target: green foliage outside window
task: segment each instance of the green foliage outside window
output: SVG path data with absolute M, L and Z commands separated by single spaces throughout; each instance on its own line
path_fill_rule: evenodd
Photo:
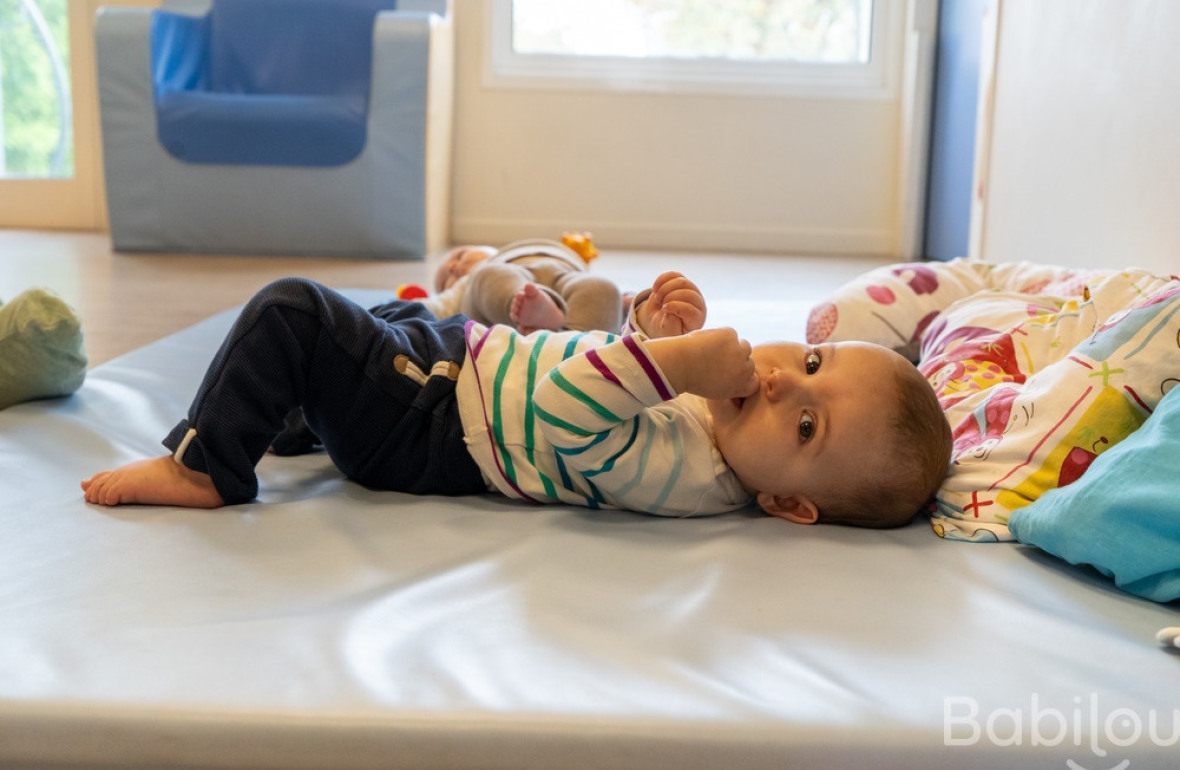
M 666 18 L 665 31 L 671 49 L 692 52 L 694 56 L 746 59 L 781 59 L 801 61 L 853 61 L 857 60 L 858 24 L 868 24 L 868 19 L 858 18 L 859 0 L 727 0 L 631 0 L 650 18 Z
M 873 3 L 869 0 L 512 0 L 514 47 L 517 52 L 529 54 L 802 62 L 813 63 L 866 63 L 869 57 L 867 46 Z
M 0 0 L 0 111 L 3 119 L 0 123 L 0 177 L 53 177 L 70 176 L 73 172 L 73 144 L 70 138 L 71 118 L 69 111 L 69 61 L 67 0 Z M 43 30 L 53 43 L 47 46 L 41 34 Z

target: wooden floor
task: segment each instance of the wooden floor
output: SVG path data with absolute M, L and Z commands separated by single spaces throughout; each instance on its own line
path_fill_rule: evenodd
M 283 276 L 302 275 L 336 287 L 390 289 L 404 282 L 428 283 L 432 262 L 365 261 L 322 258 L 113 253 L 107 234 L 0 230 L 0 301 L 7 301 L 24 289 L 40 285 L 54 291 L 75 307 L 81 317 L 91 367 L 184 328 L 214 313 L 241 304 L 266 282 Z M 817 258 L 758 255 L 615 251 L 605 248 L 593 267 L 626 288 L 643 288 L 662 270 L 679 269 L 697 280 L 724 323 L 727 312 L 759 302 L 770 311 L 790 310 L 791 324 L 779 336 L 798 338 L 801 313 L 832 289 L 861 272 L 884 263 L 882 258 L 839 257 Z

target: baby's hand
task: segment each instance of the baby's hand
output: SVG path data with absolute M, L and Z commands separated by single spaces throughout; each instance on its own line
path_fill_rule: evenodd
M 682 393 L 686 392 L 713 399 L 722 399 L 746 397 L 753 394 L 760 386 L 751 355 L 751 345 L 729 328 L 699 330 L 682 336 L 648 341 L 648 348 L 676 391 Z
M 717 328 L 697 331 L 685 338 L 692 343 L 690 350 L 694 353 L 690 358 L 694 371 L 688 391 L 706 398 L 725 399 L 751 396 L 758 388 L 759 383 L 751 353 L 751 344 L 738 336 L 733 328 Z
M 678 272 L 665 272 L 658 277 L 653 284 L 650 294 L 637 310 L 638 321 L 642 329 L 652 338 L 676 336 L 701 329 L 705 322 L 707 310 L 703 294 L 693 282 Z

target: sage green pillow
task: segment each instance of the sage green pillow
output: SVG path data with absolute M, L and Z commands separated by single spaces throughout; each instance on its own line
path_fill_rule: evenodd
M 29 289 L 6 304 L 0 305 L 0 409 L 28 400 L 68 395 L 78 389 L 84 380 L 87 362 L 84 350 L 80 321 L 70 306 L 57 296 L 43 289 Z

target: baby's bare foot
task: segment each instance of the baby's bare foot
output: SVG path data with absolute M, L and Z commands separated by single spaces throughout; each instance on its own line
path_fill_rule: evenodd
M 564 313 L 549 294 L 543 291 L 535 283 L 527 283 L 515 295 L 511 303 L 509 316 L 519 331 L 526 334 L 542 329 L 557 331 L 563 328 L 566 320 Z
M 172 505 L 196 508 L 220 508 L 224 503 L 209 475 L 191 470 L 175 462 L 170 455 L 131 463 L 112 470 L 101 472 L 80 483 L 87 502 L 109 506 L 129 504 Z

